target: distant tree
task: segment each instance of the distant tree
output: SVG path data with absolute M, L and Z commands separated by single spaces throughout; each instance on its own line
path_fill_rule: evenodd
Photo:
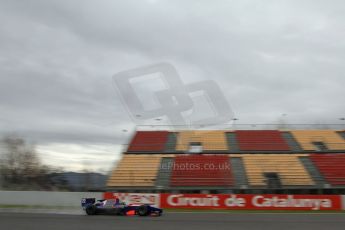
M 52 169 L 42 164 L 34 146 L 27 143 L 22 138 L 15 136 L 6 136 L 2 141 L 2 152 L 1 150 L 2 157 L 0 167 L 2 187 L 6 189 L 23 190 L 50 190 L 54 185 L 50 179 L 50 175 L 52 171 Z
M 86 191 L 93 187 L 92 173 L 89 170 L 87 162 L 84 162 L 84 173 L 67 173 L 60 168 L 53 168 L 43 164 L 41 161 L 34 145 L 27 143 L 23 138 L 15 136 L 8 136 L 0 140 L 0 188 L 7 190 L 58 190 L 69 191 L 77 189 L 79 191 Z M 68 177 L 69 174 L 74 176 L 73 180 L 70 180 L 72 176 Z

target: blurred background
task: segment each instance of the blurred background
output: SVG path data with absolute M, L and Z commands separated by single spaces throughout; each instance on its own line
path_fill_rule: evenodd
M 236 1 L 169 1 L 165 0 L 125 1 L 102 0 L 98 1 L 56 1 L 34 0 L 22 1 L 0 0 L 0 154 L 1 166 L 0 190 L 97 191 L 104 189 L 107 176 L 121 158 L 121 154 L 136 131 L 144 128 L 153 130 L 172 129 L 181 124 L 174 124 L 165 117 L 154 117 L 150 119 L 140 119 L 141 114 L 130 115 L 114 84 L 112 76 L 117 73 L 166 61 L 175 67 L 184 85 L 209 80 L 216 82 L 233 113 L 228 123 L 222 125 L 220 129 L 344 129 L 345 113 L 343 98 L 345 45 L 344 40 L 344 4 L 341 0 L 327 1 L 298 0 Z M 149 81 L 138 82 L 137 94 L 152 107 L 158 105 L 150 92 L 159 89 L 160 85 Z M 194 106 L 185 117 L 188 121 L 210 104 L 194 96 Z M 184 129 L 200 129 L 191 122 Z

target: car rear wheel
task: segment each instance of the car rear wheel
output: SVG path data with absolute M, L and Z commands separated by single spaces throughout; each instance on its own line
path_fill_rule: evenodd
M 90 205 L 88 206 L 87 206 L 85 210 L 88 216 L 89 215 L 95 215 L 96 213 L 96 207 L 94 205 Z
M 142 205 L 141 207 L 140 205 L 137 212 L 139 216 L 146 216 L 150 214 L 150 210 L 148 206 L 146 205 Z

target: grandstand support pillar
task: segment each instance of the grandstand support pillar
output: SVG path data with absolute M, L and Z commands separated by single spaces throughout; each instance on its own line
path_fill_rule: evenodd
M 204 194 L 210 194 L 210 190 L 201 190 L 201 192 L 199 193 Z
M 238 118 L 234 118 L 232 119 L 233 121 L 233 129 L 236 130 L 236 121 L 240 120 Z
M 127 129 L 122 129 L 121 134 L 122 148 L 122 152 L 126 151 L 126 135 L 128 131 Z

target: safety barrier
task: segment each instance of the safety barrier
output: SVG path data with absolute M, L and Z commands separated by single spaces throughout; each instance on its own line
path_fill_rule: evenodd
M 86 197 L 95 197 L 97 200 L 102 198 L 102 192 L 58 192 L 36 191 L 0 191 L 0 206 L 13 206 L 11 205 L 20 206 L 41 206 L 50 207 L 48 206 L 55 207 L 80 207 L 81 198 Z
M 21 191 L 0 191 L 0 205 L 6 205 L 59 206 L 80 207 L 80 199 L 83 197 L 94 197 L 98 199 L 104 198 L 108 199 L 116 196 L 121 200 L 129 204 L 137 205 L 144 204 L 149 204 L 157 207 L 179 209 L 207 209 L 230 210 L 334 210 L 345 210 L 345 195 L 269 195 L 229 194 L 177 194 L 137 193 L 114 193 L 110 192 L 102 193 L 63 192 Z
M 315 211 L 320 210 L 339 211 L 345 208 L 345 196 L 337 195 L 276 195 L 272 194 L 268 195 L 231 194 L 157 194 L 135 193 L 116 193 L 106 192 L 103 197 L 107 199 L 117 197 L 129 204 L 138 205 L 147 203 L 162 208 L 185 209 L 194 209 L 237 210 L 288 210 Z

